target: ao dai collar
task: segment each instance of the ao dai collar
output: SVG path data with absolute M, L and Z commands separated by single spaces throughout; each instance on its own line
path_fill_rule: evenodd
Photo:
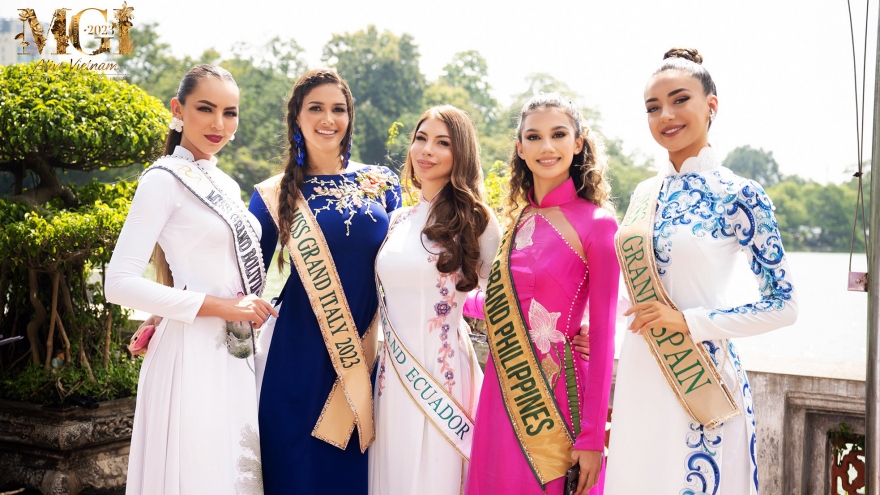
M 529 190 L 528 197 L 531 206 L 535 208 L 545 208 L 562 205 L 571 201 L 577 197 L 577 193 L 572 179 L 570 176 L 567 180 L 549 192 L 543 199 L 540 205 L 537 204 L 534 197 L 534 187 Z
M 716 169 L 721 166 L 721 162 L 712 147 L 708 146 L 701 149 L 696 157 L 689 157 L 683 161 L 680 171 L 676 171 L 674 166 L 669 161 L 666 175 L 680 175 L 685 174 L 698 173 Z
M 195 160 L 193 154 L 183 146 L 179 145 L 175 147 L 174 151 L 171 156 L 181 158 L 194 163 L 197 163 L 206 169 L 215 168 L 217 160 L 215 156 L 212 156 L 210 160 L 203 159 L 199 160 Z

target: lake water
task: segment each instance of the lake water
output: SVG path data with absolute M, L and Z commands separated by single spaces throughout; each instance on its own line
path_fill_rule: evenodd
M 770 371 L 785 371 L 793 374 L 812 375 L 864 380 L 867 349 L 867 293 L 847 291 L 849 254 L 844 253 L 787 253 L 798 301 L 799 315 L 795 325 L 754 337 L 734 340 L 746 368 Z M 737 287 L 755 287 L 754 279 L 742 259 L 743 272 L 737 272 Z M 853 270 L 866 271 L 865 255 L 854 255 Z M 740 297 L 748 297 L 747 289 L 739 291 Z

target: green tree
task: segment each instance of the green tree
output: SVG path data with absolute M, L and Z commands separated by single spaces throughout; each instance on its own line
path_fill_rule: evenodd
M 121 55 L 116 59 L 121 73 L 126 75 L 126 80 L 142 89 L 167 105 L 176 94 L 180 80 L 187 71 L 193 66 L 204 63 L 214 64 L 220 59 L 220 53 L 213 49 L 206 50 L 198 57 L 189 57 L 177 58 L 172 53 L 170 45 L 159 40 L 159 36 L 156 30 L 157 23 L 148 23 L 132 28 L 129 33 L 136 49 L 130 55 Z
M 218 166 L 237 180 L 242 188 L 242 194 L 249 197 L 253 186 L 270 176 L 283 165 L 283 157 L 287 149 L 287 128 L 286 124 L 287 102 L 296 79 L 307 70 L 303 49 L 293 40 L 284 40 L 276 36 L 263 45 L 255 46 L 239 44 L 234 47 L 232 58 L 221 61 L 220 65 L 230 71 L 239 86 L 241 96 L 238 127 L 235 140 L 230 142 L 218 156 Z
M 625 214 L 630 202 L 632 192 L 639 183 L 651 177 L 655 173 L 652 169 L 652 163 L 649 159 L 639 162 L 637 157 L 633 153 L 627 154 L 622 150 L 622 141 L 618 139 L 610 139 L 605 142 L 609 168 L 609 177 L 612 187 L 612 197 L 616 206 L 618 217 L 622 218 Z
M 356 122 L 352 154 L 352 158 L 369 163 L 379 163 L 385 160 L 387 131 L 393 122 L 403 115 L 419 112 L 426 81 L 419 68 L 419 51 L 411 35 L 405 34 L 398 36 L 389 31 L 379 32 L 375 26 L 371 25 L 365 29 L 354 33 L 335 34 L 323 49 L 322 60 L 338 71 L 349 83 L 355 100 Z
M 770 187 L 780 182 L 784 179 L 783 175 L 780 173 L 778 164 L 774 158 L 772 152 L 763 150 L 763 148 L 755 149 L 745 145 L 732 150 L 725 158 L 722 165 L 728 168 L 736 174 L 755 180 L 764 187 Z
M 452 61 L 443 68 L 443 73 L 437 83 L 444 83 L 451 87 L 464 89 L 469 98 L 468 106 L 473 109 L 472 117 L 478 125 L 480 131 L 494 130 L 501 110 L 497 101 L 491 94 L 491 86 L 488 81 L 488 65 L 485 59 L 475 49 L 454 54 Z
M 146 161 L 158 153 L 165 135 L 170 114 L 159 101 L 134 85 L 85 70 L 45 69 L 33 63 L 0 67 L 0 145 L 0 172 L 12 173 L 15 184 L 13 194 L 16 199 L 37 207 L 59 196 L 67 206 L 76 206 L 78 201 L 74 193 L 60 181 L 56 173 L 58 169 L 87 171 L 125 166 Z M 29 170 L 38 180 L 35 187 L 24 189 L 24 179 Z

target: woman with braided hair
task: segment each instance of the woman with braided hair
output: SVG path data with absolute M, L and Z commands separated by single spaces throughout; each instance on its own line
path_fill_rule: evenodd
M 721 166 L 719 158 L 708 142 L 708 131 L 717 114 L 719 102 L 715 86 L 696 49 L 672 49 L 648 81 L 644 95 L 649 128 L 655 140 L 668 151 L 669 162 L 663 172 L 637 186 L 617 237 L 617 251 L 633 305 L 624 315 L 633 317 L 620 354 L 616 382 L 606 491 L 609 495 L 656 494 L 757 495 L 758 484 L 755 424 L 750 386 L 731 338 L 751 336 L 793 324 L 799 311 L 771 201 L 760 185 Z M 761 298 L 732 308 L 724 300 L 739 252 L 745 252 Z
M 395 174 L 385 167 L 366 165 L 349 161 L 354 115 L 353 99 L 347 83 L 333 70 L 317 69 L 305 73 L 294 86 L 287 113 L 289 151 L 284 172 L 256 186 L 249 208 L 262 224 L 264 263 L 268 267 L 278 241 L 289 252 L 279 257 L 279 269 L 289 254 L 293 268 L 280 298 L 282 302 L 273 332 L 266 331 L 258 337 L 258 396 L 264 484 L 266 494 L 317 493 L 367 494 L 367 449 L 374 438 L 372 384 L 377 331 L 371 324 L 376 321 L 377 301 L 375 288 L 374 261 L 388 228 L 390 213 L 400 205 L 399 183 Z

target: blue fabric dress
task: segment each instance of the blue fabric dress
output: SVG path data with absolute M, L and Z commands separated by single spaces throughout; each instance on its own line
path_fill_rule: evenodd
M 357 430 L 353 432 L 346 449 L 342 450 L 311 435 L 336 377 L 315 316 L 296 270 L 286 283 L 283 303 L 270 346 L 263 378 L 259 407 L 259 420 L 264 487 L 266 495 L 330 493 L 367 494 L 368 456 L 361 453 Z M 328 244 L 359 333 L 363 335 L 377 310 L 377 300 L 374 277 L 374 261 L 388 228 L 390 212 L 400 206 L 400 191 L 398 179 L 388 168 L 350 163 L 344 174 L 308 176 L 301 190 L 315 215 Z M 277 229 L 259 193 L 254 192 L 248 209 L 260 220 L 263 232 L 261 241 L 266 267 L 270 263 L 278 238 Z M 391 187 L 379 193 L 371 186 L 377 178 Z

